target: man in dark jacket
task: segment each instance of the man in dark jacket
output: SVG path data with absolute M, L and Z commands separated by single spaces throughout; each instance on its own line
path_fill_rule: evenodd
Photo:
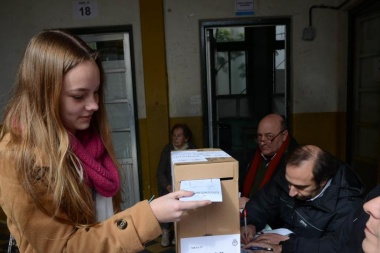
M 243 180 L 240 183 L 241 198 L 239 200 L 239 207 L 244 208 L 246 202 L 273 177 L 274 177 L 277 172 L 285 169 L 285 158 L 298 144 L 288 131 L 285 119 L 281 115 L 275 114 L 269 114 L 260 120 L 257 131 L 256 139 L 258 147 L 255 151 L 251 162 L 246 167 Z
M 326 237 L 333 236 L 336 231 L 340 229 L 351 213 L 364 204 L 361 196 L 364 191 L 364 186 L 356 174 L 347 166 L 328 153 L 315 146 L 309 145 L 296 148 L 288 159 L 286 169 L 278 173 L 275 178 L 247 202 L 246 207 L 248 227 L 242 227 L 242 240 L 244 244 L 252 241 L 257 231 L 261 231 L 267 224 L 273 228 L 285 227 L 294 233 L 289 236 L 282 236 L 275 234 L 266 234 L 258 236 L 255 241 L 245 246 L 270 246 L 274 252 L 295 252 L 299 253 L 308 252 L 318 252 L 319 241 Z

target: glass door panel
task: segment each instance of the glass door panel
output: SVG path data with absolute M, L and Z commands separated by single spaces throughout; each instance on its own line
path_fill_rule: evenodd
M 135 119 L 134 110 L 134 104 L 131 61 L 129 33 L 118 33 L 116 34 L 107 34 L 85 35 L 81 36 L 91 47 L 101 52 L 101 58 L 105 73 L 106 89 L 105 94 L 105 102 L 108 119 L 110 123 L 112 140 L 115 148 L 117 158 L 122 166 L 121 176 L 122 196 L 122 207 L 127 208 L 133 205 L 140 200 L 139 179 L 138 174 Z

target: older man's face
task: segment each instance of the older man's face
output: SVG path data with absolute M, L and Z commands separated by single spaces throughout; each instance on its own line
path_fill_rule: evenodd
M 274 155 L 279 150 L 283 143 L 286 139 L 288 134 L 288 130 L 282 131 L 280 121 L 262 120 L 258 126 L 257 137 L 258 144 L 261 151 L 263 155 L 269 156 Z

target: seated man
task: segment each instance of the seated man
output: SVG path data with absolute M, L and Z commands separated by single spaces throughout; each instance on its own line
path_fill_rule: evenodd
M 363 204 L 361 196 L 364 191 L 364 187 L 360 179 L 347 165 L 342 163 L 328 153 L 315 146 L 308 145 L 296 148 L 287 161 L 286 169 L 278 173 L 275 178 L 247 202 L 246 207 L 248 225 L 246 229 L 242 226 L 242 242 L 247 243 L 252 241 L 257 231 L 262 230 L 267 224 L 274 228 L 283 227 L 290 230 L 294 233 L 289 237 L 271 234 L 266 234 L 257 238 L 255 243 L 250 243 L 244 247 L 261 245 L 262 239 L 266 243 L 277 244 L 281 241 L 280 245 L 273 247 L 274 252 L 318 252 L 319 240 L 333 236 L 347 220 L 347 216 Z
M 257 131 L 257 139 L 258 147 L 251 162 L 247 167 L 248 170 L 245 174 L 244 183 L 241 190 L 242 192 L 242 196 L 239 201 L 240 208 L 244 208 L 245 204 L 251 196 L 264 186 L 275 174 L 279 168 L 285 169 L 285 159 L 286 154 L 291 152 L 298 144 L 290 135 L 287 129 L 285 119 L 281 116 L 277 114 L 269 114 L 262 119 L 259 123 Z
M 368 214 L 361 206 L 348 215 L 345 222 L 342 225 L 334 234 L 327 235 L 320 238 L 316 238 L 312 245 L 317 245 L 317 247 L 309 248 L 308 253 L 364 253 L 362 246 L 365 235 L 366 224 L 371 212 L 367 210 Z M 380 202 L 380 185 L 378 185 L 368 193 L 364 201 L 372 204 L 371 200 Z M 261 243 L 249 243 L 252 246 L 257 246 L 275 249 L 282 246 L 279 246 L 267 243 L 262 243 L 263 242 L 271 240 L 271 237 L 262 236 L 256 241 L 261 241 Z M 380 204 L 377 209 L 380 211 Z M 379 239 L 380 241 L 380 234 Z

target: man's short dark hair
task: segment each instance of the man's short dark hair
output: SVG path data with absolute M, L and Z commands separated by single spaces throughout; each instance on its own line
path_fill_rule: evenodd
M 338 159 L 333 156 L 329 153 L 323 150 L 318 148 L 312 149 L 304 145 L 305 146 L 300 146 L 294 149 L 294 150 L 290 155 L 287 160 L 287 165 L 296 166 L 296 167 L 300 166 L 302 162 L 312 160 L 314 161 L 312 170 L 314 179 L 314 181 L 318 184 L 333 177 L 337 173 L 339 165 Z

